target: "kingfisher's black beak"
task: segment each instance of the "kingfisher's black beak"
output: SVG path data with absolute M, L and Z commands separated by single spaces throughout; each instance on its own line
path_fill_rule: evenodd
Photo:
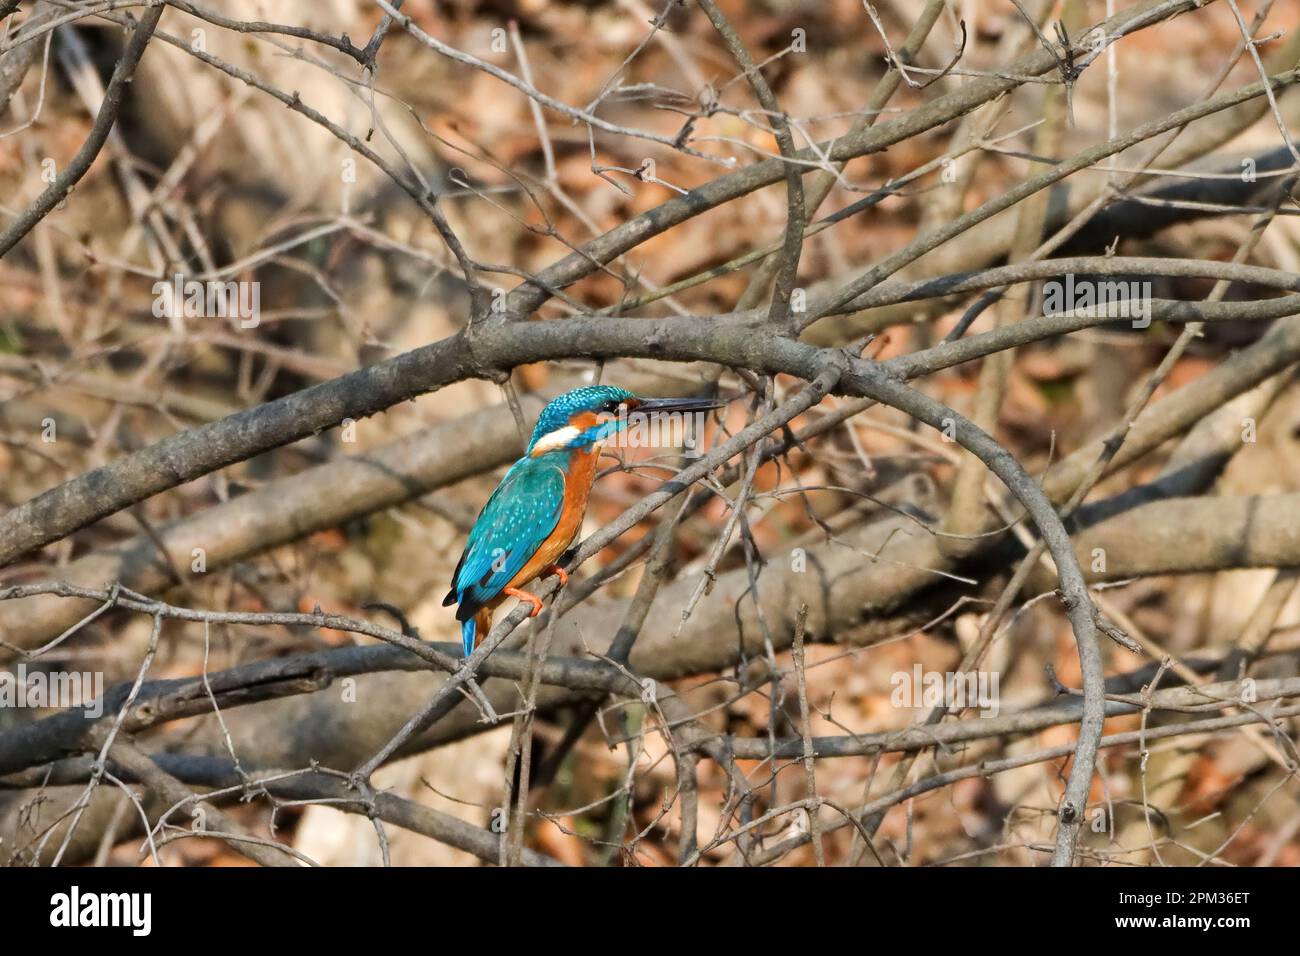
M 659 399 L 642 399 L 636 404 L 630 406 L 629 411 L 645 413 L 680 413 L 706 411 L 723 407 L 728 403 L 709 398 L 661 398 Z

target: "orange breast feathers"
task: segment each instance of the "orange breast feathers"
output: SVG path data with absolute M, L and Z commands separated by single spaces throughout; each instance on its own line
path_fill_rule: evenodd
M 509 586 L 518 588 L 537 577 L 543 569 L 552 564 L 569 548 L 579 532 L 588 502 L 589 494 L 595 479 L 600 452 L 599 445 L 571 452 L 565 482 L 564 503 L 555 529 L 543 542 L 534 555 L 511 581 Z M 584 428 L 596 423 L 592 414 L 590 423 L 573 422 L 577 427 Z

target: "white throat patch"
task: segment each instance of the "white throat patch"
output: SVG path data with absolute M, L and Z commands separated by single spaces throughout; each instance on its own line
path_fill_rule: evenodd
M 550 452 L 568 448 L 570 443 L 583 433 L 575 426 L 569 425 L 546 434 L 538 441 L 530 453 L 533 458 Z

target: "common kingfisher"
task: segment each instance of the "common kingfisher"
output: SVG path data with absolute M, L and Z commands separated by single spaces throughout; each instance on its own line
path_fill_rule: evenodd
M 509 596 L 532 604 L 530 617 L 536 617 L 542 609 L 542 600 L 521 587 L 536 578 L 555 574 L 567 585 L 568 574 L 555 563 L 571 545 L 580 530 L 602 445 L 628 425 L 627 413 L 686 413 L 721 407 L 719 402 L 703 399 L 645 399 L 617 386 L 595 385 L 570 390 L 545 405 L 524 455 L 508 470 L 475 521 L 443 605 L 459 604 L 455 617 L 462 623 L 463 650 L 467 658 L 490 629 L 492 612 Z

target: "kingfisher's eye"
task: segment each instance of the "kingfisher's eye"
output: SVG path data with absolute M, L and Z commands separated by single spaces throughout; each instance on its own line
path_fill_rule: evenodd
M 601 410 L 603 411 L 612 413 L 618 410 L 620 402 L 616 400 L 608 400 L 601 406 Z

